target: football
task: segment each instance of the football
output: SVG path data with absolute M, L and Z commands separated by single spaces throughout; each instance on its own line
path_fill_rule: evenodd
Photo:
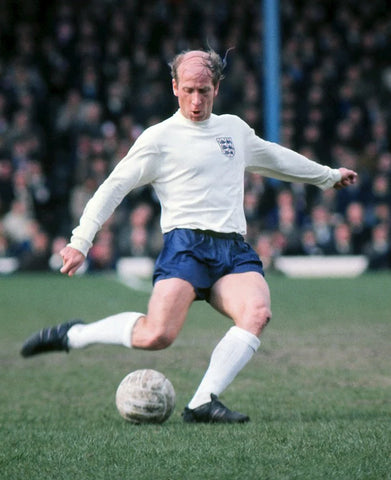
M 175 391 L 171 382 L 160 372 L 150 369 L 141 369 L 130 373 L 124 377 L 117 389 L 115 399 L 117 408 L 121 416 L 128 421 L 135 424 L 152 423 L 162 423 L 168 419 L 172 413 L 175 407 Z

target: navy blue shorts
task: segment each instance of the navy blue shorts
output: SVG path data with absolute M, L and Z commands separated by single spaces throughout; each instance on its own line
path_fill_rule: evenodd
M 241 234 L 231 233 L 220 233 L 209 231 L 185 229 L 174 229 L 164 235 L 164 246 L 156 262 L 153 280 L 154 285 L 159 280 L 171 278 L 182 278 L 193 285 L 197 298 L 201 300 L 209 300 L 210 290 L 214 283 L 224 275 L 254 271 L 264 275 L 262 263 L 259 257 L 249 244 L 245 242 Z

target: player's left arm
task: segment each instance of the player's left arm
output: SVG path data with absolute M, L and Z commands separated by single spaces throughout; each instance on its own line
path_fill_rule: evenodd
M 357 176 L 356 172 L 343 167 L 336 169 L 319 163 L 306 157 L 301 154 L 283 146 L 273 142 L 266 141 L 258 137 L 254 133 L 247 137 L 249 146 L 246 161 L 246 170 L 254 172 L 269 177 L 288 182 L 295 182 L 311 184 L 317 186 L 323 190 L 331 188 L 341 189 L 356 182 Z
M 335 189 L 339 189 L 347 187 L 347 186 L 355 184 L 358 176 L 356 172 L 342 167 L 339 170 L 341 174 L 341 179 L 333 185 Z

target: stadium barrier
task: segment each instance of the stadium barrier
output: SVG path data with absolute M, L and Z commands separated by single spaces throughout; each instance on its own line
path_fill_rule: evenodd
M 13 257 L 2 257 L 4 258 L 0 258 L 0 274 L 9 274 L 14 272 L 18 270 L 19 266 L 19 262 L 17 258 Z
M 362 255 L 317 256 L 281 256 L 275 260 L 275 268 L 279 271 L 290 277 L 305 277 L 309 278 L 320 277 L 355 277 L 364 273 L 368 266 L 368 260 L 366 256 Z

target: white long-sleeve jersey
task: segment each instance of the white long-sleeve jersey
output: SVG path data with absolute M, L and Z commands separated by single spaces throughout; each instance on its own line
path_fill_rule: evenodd
M 78 226 L 73 230 L 70 245 L 86 255 L 97 232 L 127 194 L 132 190 L 147 184 L 152 184 L 161 204 L 161 228 L 164 233 L 176 228 L 201 229 L 246 234 L 246 221 L 243 207 L 245 170 L 284 181 L 309 183 L 324 189 L 330 188 L 342 178 L 339 170 L 318 164 L 293 151 L 262 139 L 239 117 L 232 115 L 212 115 L 206 121 L 196 122 L 186 119 L 178 110 L 172 117 L 145 130 L 103 183 L 86 206 Z

